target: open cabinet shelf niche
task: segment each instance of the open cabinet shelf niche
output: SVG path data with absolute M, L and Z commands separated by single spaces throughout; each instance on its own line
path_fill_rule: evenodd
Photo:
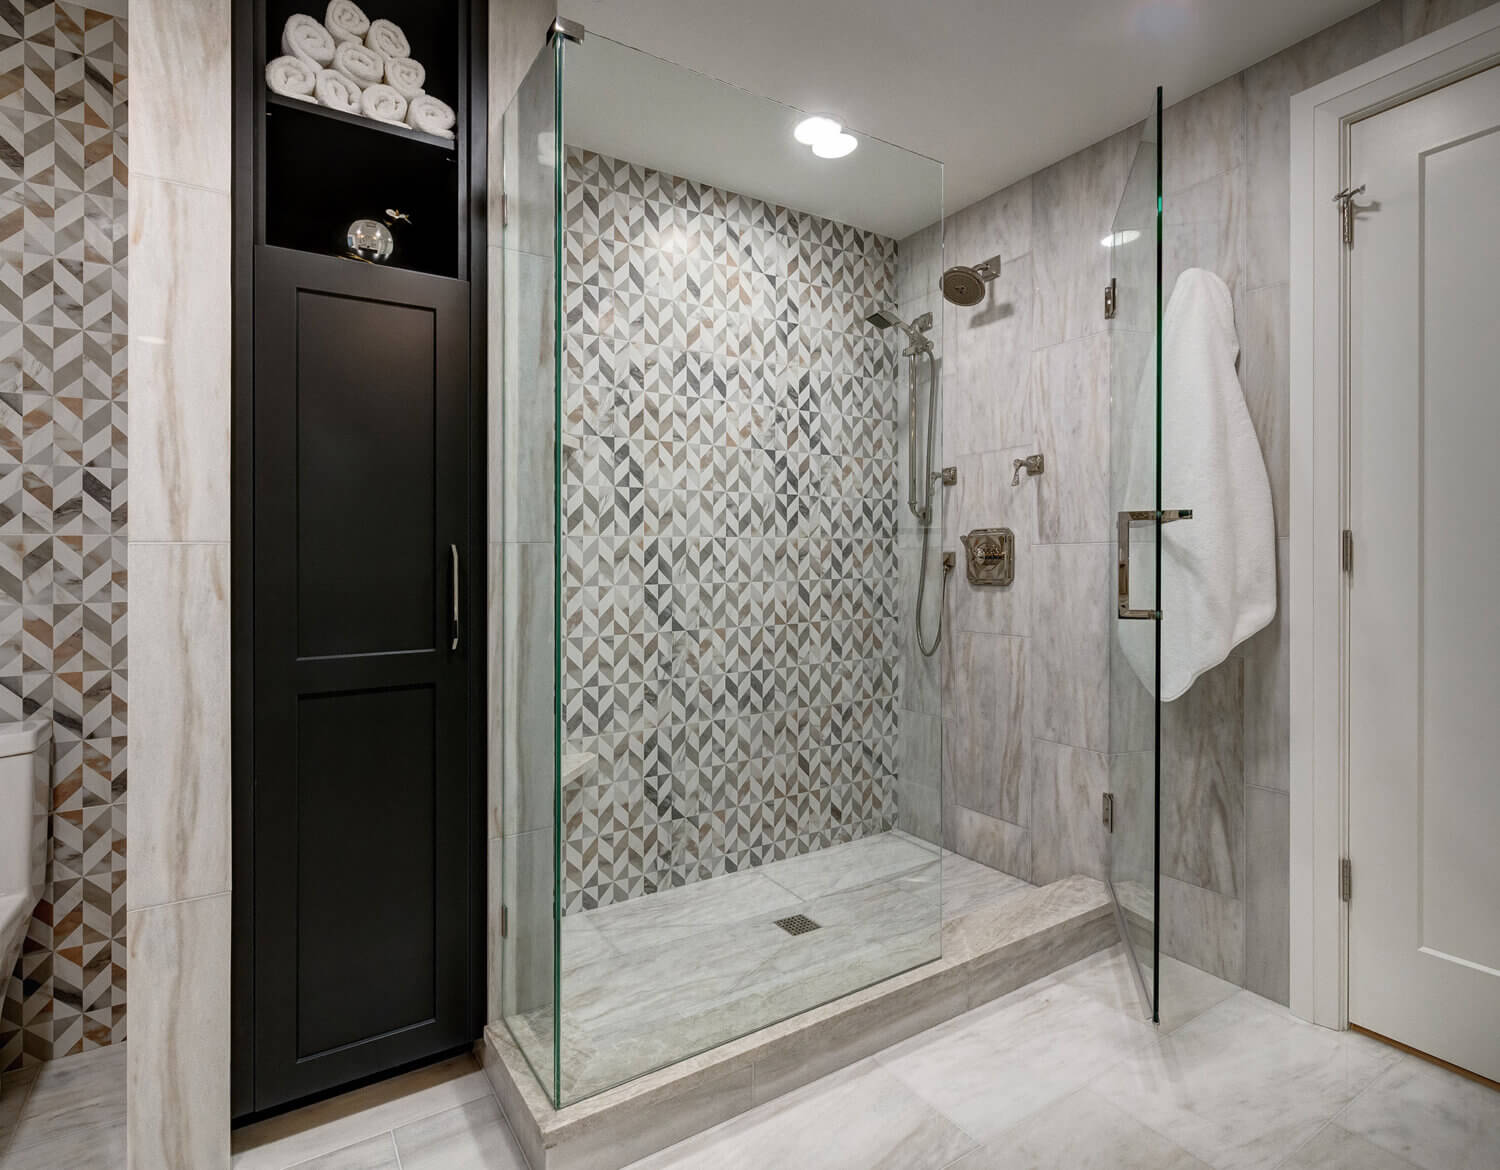
M 281 54 L 281 35 L 287 19 L 298 12 L 320 17 L 325 6 L 318 0 L 262 0 L 259 32 L 263 48 L 257 74 L 257 100 L 262 127 L 259 243 L 323 255 L 342 256 L 347 226 L 358 218 L 384 218 L 388 208 L 408 215 L 411 223 L 395 225 L 396 250 L 389 265 L 445 276 L 466 278 L 467 233 L 464 185 L 468 89 L 463 63 L 468 6 L 459 0 L 436 4 L 422 0 L 379 0 L 363 5 L 370 19 L 388 19 L 400 26 L 410 42 L 412 56 L 426 68 L 425 92 L 448 103 L 458 115 L 455 139 L 449 140 L 280 96 L 267 91 L 261 73 L 266 62 Z

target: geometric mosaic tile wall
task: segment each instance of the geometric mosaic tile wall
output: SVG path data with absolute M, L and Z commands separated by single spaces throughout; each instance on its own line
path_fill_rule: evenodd
M 565 750 L 597 753 L 599 769 L 564 793 L 564 910 L 605 905 L 840 843 L 894 827 L 899 663 L 897 521 L 902 506 L 896 422 L 900 366 L 894 340 L 863 321 L 871 307 L 895 303 L 895 242 L 862 230 L 573 148 L 565 162 L 563 580 Z
M 41 715 L 54 720 L 51 858 L 45 894 L 32 922 L 18 969 L 7 973 L 0 1036 L 0 1068 L 18 1067 L 122 1040 L 125 1028 L 126 544 L 126 110 L 126 21 L 76 4 L 0 0 L 0 721 Z

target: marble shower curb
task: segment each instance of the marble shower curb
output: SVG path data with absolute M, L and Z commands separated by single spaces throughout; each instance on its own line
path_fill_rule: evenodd
M 1075 875 L 945 923 L 940 959 L 559 1110 L 553 1109 L 504 1024 L 492 1022 L 486 1029 L 481 1060 L 532 1170 L 614 1170 L 1049 974 L 1118 941 L 1116 918 L 1103 882 Z

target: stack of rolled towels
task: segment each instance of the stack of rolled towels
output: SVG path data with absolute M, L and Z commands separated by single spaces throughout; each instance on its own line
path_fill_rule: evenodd
M 454 138 L 455 112 L 446 103 L 425 93 L 426 69 L 410 56 L 410 44 L 399 26 L 388 20 L 370 20 L 353 0 L 330 0 L 323 21 L 304 14 L 290 16 L 284 28 L 281 43 L 282 55 L 267 63 L 266 83 L 274 93 L 450 139 Z

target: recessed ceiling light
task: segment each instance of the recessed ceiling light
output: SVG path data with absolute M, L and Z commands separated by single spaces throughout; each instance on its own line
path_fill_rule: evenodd
M 1105 247 L 1112 247 L 1130 243 L 1138 239 L 1141 234 L 1139 230 L 1133 229 L 1127 229 L 1105 236 L 1101 241 L 1101 245 Z
M 823 139 L 838 135 L 842 132 L 842 125 L 834 119 L 824 116 L 810 116 L 799 122 L 794 131 L 794 136 L 799 143 L 812 146 Z
M 813 153 L 822 158 L 833 159 L 841 158 L 851 153 L 859 145 L 856 137 L 848 133 L 840 132 L 813 143 L 812 148 Z

